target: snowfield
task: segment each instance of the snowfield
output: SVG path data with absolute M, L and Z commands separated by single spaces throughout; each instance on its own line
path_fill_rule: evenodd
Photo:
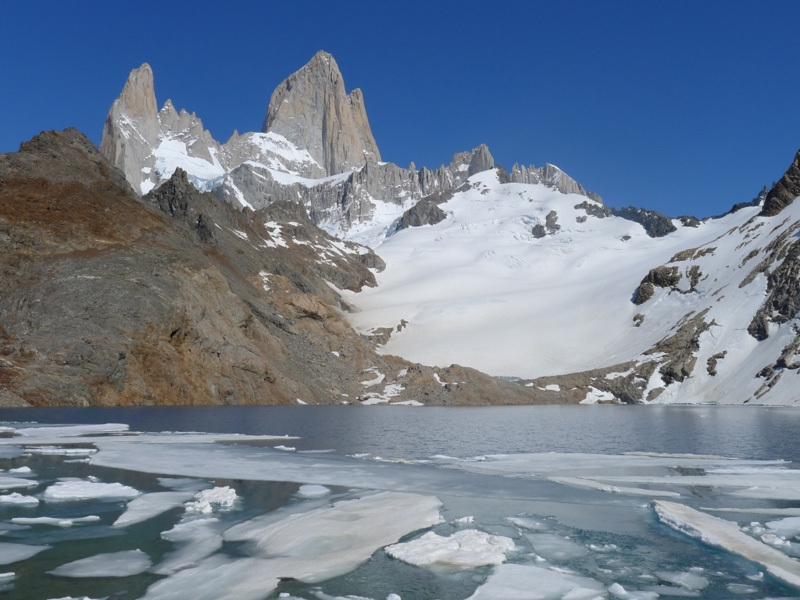
M 500 184 L 493 169 L 470 177 L 470 187 L 439 207 L 448 214 L 439 224 L 405 229 L 383 240 L 375 249 L 388 266 L 377 275 L 378 287 L 343 294 L 356 311 L 346 316 L 359 332 L 406 323 L 382 348 L 382 352 L 433 366 L 466 365 L 497 376 L 531 378 L 579 372 L 632 361 L 654 360 L 643 353 L 674 332 L 687 317 L 706 311 L 704 320 L 714 325 L 701 336 L 695 371 L 683 384 L 667 387 L 658 402 L 742 402 L 750 399 L 764 382 L 755 377 L 757 371 L 774 361 L 794 335 L 793 322 L 772 328 L 770 338 L 759 343 L 746 330 L 765 297 L 766 276 L 746 277 L 764 256 L 763 248 L 777 237 L 800 228 L 800 207 L 791 205 L 777 218 L 756 217 L 760 207 L 749 207 L 691 228 L 674 219 L 676 231 L 664 237 L 650 238 L 640 224 L 616 216 L 601 218 L 592 213 L 602 205 L 583 196 L 561 193 L 541 184 Z M 652 268 L 675 265 L 681 278 L 675 289 L 656 288 L 653 298 L 639 306 L 631 302 L 638 285 Z M 786 375 L 764 402 L 796 403 L 794 375 Z M 706 373 L 705 364 L 716 355 L 718 377 Z M 586 397 L 586 403 L 610 398 L 599 391 Z M 664 385 L 656 371 L 649 389 Z M 695 272 L 697 280 L 692 286 L 690 273 Z

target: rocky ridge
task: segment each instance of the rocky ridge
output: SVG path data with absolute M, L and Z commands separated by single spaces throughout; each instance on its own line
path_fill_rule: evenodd
M 375 245 L 394 230 L 403 212 L 425 198 L 457 189 L 469 176 L 496 167 L 492 156 L 485 144 L 454 155 L 450 164 L 434 169 L 418 168 L 412 163 L 407 169 L 382 161 L 370 128 L 361 90 L 347 91 L 337 63 L 331 55 L 321 50 L 307 64 L 278 85 L 271 97 L 261 133 L 234 134 L 224 145 L 214 140 L 195 114 L 176 110 L 170 100 L 157 112 L 152 69 L 146 63 L 130 73 L 122 92 L 109 111 L 103 131 L 100 151 L 113 165 L 120 168 L 137 193 L 144 194 L 169 177 L 178 166 L 186 170 L 190 181 L 201 191 L 214 191 L 220 200 L 255 209 L 280 201 L 302 202 L 314 222 L 336 236 Z M 566 193 L 578 193 L 599 200 L 599 196 L 588 191 L 557 167 L 549 164 L 539 168 L 514 165 L 509 177 L 513 182 L 542 183 Z

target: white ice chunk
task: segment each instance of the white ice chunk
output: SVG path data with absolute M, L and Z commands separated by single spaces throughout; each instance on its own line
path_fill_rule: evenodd
M 385 550 L 390 556 L 411 564 L 449 571 L 467 570 L 486 565 L 498 565 L 504 562 L 507 553 L 516 549 L 514 542 L 509 537 L 497 536 L 473 529 L 465 529 L 447 537 L 440 536 L 433 532 L 428 532 L 421 537 L 411 541 L 388 546 Z
M 51 547 L 44 545 L 29 545 L 5 542 L 0 542 L 0 565 L 5 565 L 28 559 Z
M 46 525 L 60 527 L 64 528 L 71 527 L 76 524 L 97 522 L 101 520 L 99 516 L 95 515 L 88 515 L 90 516 L 75 518 L 57 518 L 44 516 L 27 518 L 23 517 L 12 518 L 10 522 L 21 525 Z
M 494 572 L 483 585 L 479 587 L 469 600 L 591 600 L 604 597 L 606 590 L 604 585 L 598 581 L 588 578 L 553 571 L 532 565 L 503 564 L 495 568 Z
M 36 506 L 40 503 L 36 497 L 23 495 L 19 493 L 15 492 L 7 495 L 0 495 L 0 504 L 7 504 L 21 506 Z
M 14 477 L 0 476 L 0 489 L 9 490 L 7 489 L 29 488 L 38 486 L 38 482 L 20 478 Z
M 762 565 L 775 577 L 793 586 L 800 587 L 800 563 L 777 550 L 766 545 L 742 532 L 736 523 L 714 517 L 681 504 L 662 501 L 653 501 L 653 506 L 660 520 L 671 527 L 679 531 L 710 545 L 722 548 Z
M 49 572 L 54 575 L 72 578 L 110 577 L 123 577 L 141 574 L 150 568 L 151 564 L 149 556 L 140 550 L 132 550 L 112 553 L 100 554 L 71 562 L 63 565 Z
M 238 497 L 236 491 L 232 488 L 228 486 L 224 486 L 200 491 L 194 496 L 195 500 L 186 504 L 186 512 L 207 514 L 216 511 L 221 511 L 230 510 L 234 508 Z
M 23 466 L 21 467 L 9 469 L 8 473 L 23 474 L 32 474 L 32 469 L 27 466 Z
M 524 535 L 532 543 L 535 552 L 550 562 L 570 560 L 583 557 L 588 553 L 587 549 L 583 546 L 571 540 L 555 534 L 545 533 L 528 533 Z
M 116 482 L 112 483 L 105 483 L 95 482 L 78 479 L 65 478 L 48 487 L 41 496 L 45 501 L 64 501 L 108 499 L 122 499 L 135 498 L 140 492 L 133 488 Z
M 158 492 L 145 494 L 134 499 L 128 503 L 126 510 L 113 524 L 114 527 L 122 527 L 142 522 L 179 506 L 193 497 L 192 492 L 186 492 L 175 491 L 171 492 Z
M 800 517 L 790 517 L 779 520 L 766 522 L 766 526 L 770 529 L 774 531 L 779 535 L 785 538 L 796 536 L 800 533 Z
M 298 496 L 308 498 L 315 498 L 324 496 L 330 494 L 331 490 L 325 486 L 312 484 L 301 485 L 297 493 Z

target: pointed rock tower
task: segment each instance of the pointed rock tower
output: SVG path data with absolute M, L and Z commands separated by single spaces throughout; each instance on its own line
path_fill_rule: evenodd
M 277 87 L 271 97 L 262 131 L 280 134 L 300 148 L 306 149 L 325 171 L 327 175 L 342 173 L 363 165 L 368 161 L 380 161 L 380 154 L 369 125 L 361 91 L 357 88 L 347 95 L 342 75 L 334 58 L 326 52 L 320 51 L 302 68 L 293 74 Z
M 105 121 L 100 146 L 101 153 L 111 164 L 121 169 L 125 174 L 128 181 L 137 192 L 141 193 L 141 185 L 145 177 L 142 168 L 148 161 L 153 146 L 157 145 L 160 131 L 154 85 L 153 72 L 149 64 L 145 63 L 131 71 L 120 95 L 113 103 Z M 136 136 L 130 136 L 134 131 Z

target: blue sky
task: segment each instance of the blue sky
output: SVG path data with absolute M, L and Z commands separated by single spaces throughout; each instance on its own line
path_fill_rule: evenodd
M 800 146 L 800 40 L 795 29 L 800 20 L 800 2 L 793 0 L 738 1 L 556 1 L 472 2 L 288 1 L 280 2 L 20 1 L 8 0 L 0 20 L 0 115 L 0 152 L 9 152 L 41 130 L 76 126 L 98 144 L 104 117 L 131 70 L 146 61 L 154 68 L 158 104 L 171 97 L 176 107 L 196 112 L 215 138 L 225 142 L 235 128 L 241 132 L 260 129 L 272 89 L 322 48 L 335 55 L 348 89 L 362 88 L 372 130 L 385 161 L 431 167 L 449 162 L 453 153 L 486 143 L 499 164 L 556 164 L 614 206 L 641 206 L 674 215 L 691 214 L 702 217 L 721 213 L 737 202 L 747 201 L 783 174 Z

